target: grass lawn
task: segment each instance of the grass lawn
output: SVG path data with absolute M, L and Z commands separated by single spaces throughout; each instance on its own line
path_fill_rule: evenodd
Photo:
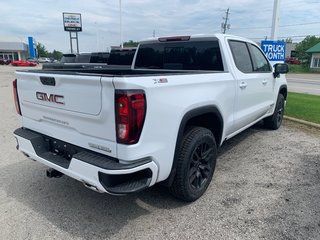
M 296 118 L 316 123 L 320 124 L 320 96 L 305 94 L 297 93 L 293 93 L 289 92 L 288 95 L 287 99 L 287 103 L 285 111 L 285 115 Z
M 288 64 L 289 68 L 289 73 L 307 73 L 312 72 L 309 67 L 309 65 L 303 64 Z
M 289 73 L 319 73 L 319 71 L 317 71 L 310 69 L 309 64 L 308 64 L 302 63 L 304 64 L 288 64 L 289 68 Z

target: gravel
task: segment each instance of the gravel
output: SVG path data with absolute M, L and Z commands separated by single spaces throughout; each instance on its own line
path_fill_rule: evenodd
M 65 176 L 59 179 L 48 179 L 45 175 L 46 167 L 25 157 L 14 148 L 16 144 L 12 132 L 21 125 L 13 104 L 11 83 L 14 78 L 13 72 L 16 68 L 9 66 L 0 66 L 0 152 L 0 219 L 1 239 L 172 239 L 320 239 L 320 131 L 286 121 L 278 131 L 267 131 L 258 124 L 225 143 L 220 150 L 216 171 L 212 182 L 204 196 L 194 203 L 188 204 L 173 199 L 164 187 L 157 185 L 141 193 L 119 197 L 96 193 L 83 187 L 81 183 Z

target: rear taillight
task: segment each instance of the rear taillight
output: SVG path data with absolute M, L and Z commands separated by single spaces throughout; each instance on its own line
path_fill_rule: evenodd
M 19 100 L 18 95 L 17 84 L 17 80 L 16 78 L 13 82 L 13 93 L 14 99 L 16 110 L 18 114 L 22 115 L 21 112 Z
M 146 100 L 144 91 L 140 90 L 117 90 L 115 94 L 115 102 L 116 120 L 117 142 L 124 144 L 134 144 L 138 142 L 140 137 L 144 122 L 146 111 Z

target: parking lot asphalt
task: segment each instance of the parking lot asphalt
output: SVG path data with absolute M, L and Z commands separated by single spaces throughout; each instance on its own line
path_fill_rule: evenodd
M 320 131 L 288 122 L 284 122 L 283 126 L 277 131 L 268 131 L 258 124 L 226 142 L 220 150 L 216 171 L 212 182 L 205 195 L 196 202 L 187 204 L 173 199 L 164 187 L 157 185 L 143 192 L 119 197 L 96 193 L 83 187 L 81 183 L 67 177 L 56 179 L 48 179 L 45 175 L 46 167 L 25 157 L 15 149 L 16 144 L 12 132 L 21 125 L 19 117 L 15 111 L 12 95 L 12 82 L 15 68 L 10 66 L 0 66 L 0 222 L 0 239 L 151 239 L 320 239 Z

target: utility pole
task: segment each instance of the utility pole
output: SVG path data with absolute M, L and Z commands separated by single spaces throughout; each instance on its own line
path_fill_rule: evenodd
M 155 37 L 156 33 L 154 29 L 153 32 L 153 37 Z
M 225 34 L 227 29 L 230 29 L 230 24 L 228 24 L 229 16 L 229 7 L 226 12 L 226 17 L 223 17 L 224 21 L 221 25 L 222 29 L 222 33 Z
M 274 0 L 273 17 L 272 22 L 271 39 L 273 40 L 277 40 L 278 38 L 278 33 L 279 17 L 279 4 L 280 0 Z
M 123 47 L 123 40 L 122 25 L 122 5 L 121 0 L 119 0 L 120 14 L 120 45 L 122 49 Z

